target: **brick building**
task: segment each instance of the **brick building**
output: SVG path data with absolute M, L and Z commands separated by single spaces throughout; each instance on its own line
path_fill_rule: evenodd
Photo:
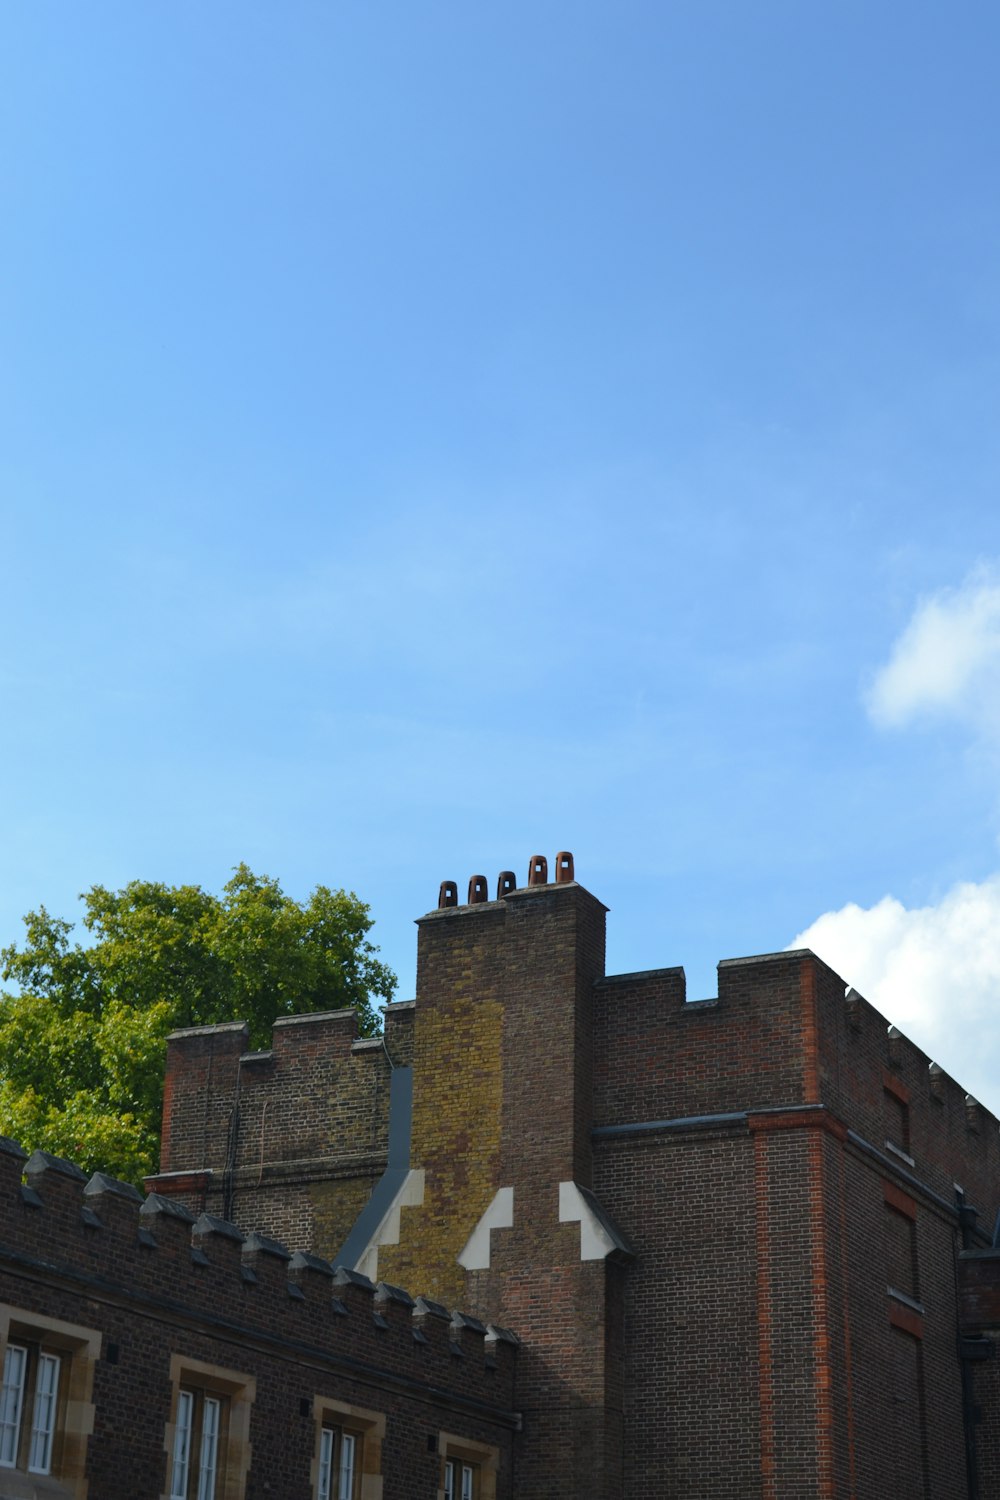
M 7 1500 L 157 1500 L 239 1500 L 307 1496 L 331 1500 L 401 1500 L 441 1494 L 448 1474 L 457 1500 L 465 1470 L 488 1500 L 511 1500 L 511 1446 L 519 1422 L 512 1399 L 516 1343 L 510 1335 L 383 1283 L 379 1286 L 310 1254 L 295 1253 L 260 1235 L 244 1236 L 225 1220 L 192 1214 L 175 1200 L 149 1195 L 97 1173 L 89 1182 L 74 1165 L 37 1151 L 29 1160 L 16 1144 L 0 1138 L 0 1337 L 4 1374 L 0 1411 L 0 1496 Z
M 82 1188 L 36 1162 L 28 1192 L 67 1196 L 63 1274 L 111 1280 L 116 1294 L 84 1317 L 70 1288 L 59 1316 L 115 1342 L 119 1365 L 94 1358 L 109 1406 L 97 1398 L 86 1469 L 98 1500 L 164 1495 L 186 1369 L 240 1369 L 255 1381 L 246 1410 L 250 1455 L 224 1498 L 317 1496 L 323 1427 L 354 1437 L 370 1485 L 351 1494 L 487 1500 L 663 1500 L 814 1500 L 989 1500 L 1000 1484 L 1000 1251 L 989 1234 L 1000 1202 L 999 1123 L 809 951 L 721 962 L 717 999 L 688 1002 L 681 968 L 607 977 L 604 971 L 605 907 L 574 880 L 572 857 L 559 854 L 551 883 L 544 859 L 532 860 L 526 887 L 501 873 L 496 897 L 474 876 L 464 905 L 446 881 L 436 909 L 419 920 L 417 1000 L 387 1007 L 384 1038 L 358 1039 L 351 1012 L 278 1021 L 269 1053 L 247 1053 L 247 1030 L 237 1024 L 176 1033 L 168 1050 L 162 1167 L 142 1212 L 106 1185 L 86 1189 L 125 1225 L 103 1235 L 76 1224 Z M 130 1419 L 113 1407 L 113 1390 L 145 1390 L 148 1476 L 133 1489 L 115 1488 L 105 1464 Z M 47 1289 L 43 1244 L 23 1242 L 24 1226 L 8 1239 Z M 16 1333 L 32 1323 L 27 1291 L 1 1283 Z M 170 1239 L 169 1313 L 148 1307 Z M 128 1346 L 152 1339 L 128 1381 L 114 1382 Z M 171 1356 L 156 1398 L 138 1371 Z M 134 1242 L 136 1222 L 155 1224 L 156 1249 Z M 44 1223 L 19 1190 L 18 1225 Z M 231 1348 L 216 1345 L 215 1285 Z M 310 1246 L 322 1259 L 288 1256 L 279 1242 Z M 464 1308 L 450 1325 L 430 1308 Z M 423 1294 L 413 1307 L 396 1286 Z

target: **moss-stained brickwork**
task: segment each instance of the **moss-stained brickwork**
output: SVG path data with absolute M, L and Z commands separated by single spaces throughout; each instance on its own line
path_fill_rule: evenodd
M 379 1275 L 390 1281 L 416 1284 L 431 1297 L 450 1306 L 462 1303 L 465 1276 L 456 1258 L 496 1190 L 501 1133 L 502 996 L 504 911 L 500 903 L 494 903 L 421 924 L 417 1024 L 415 1030 L 415 1089 L 411 1163 L 425 1171 L 425 1193 L 422 1205 L 402 1208 L 399 1246 L 384 1245 L 379 1251 Z
M 343 1243 L 370 1196 L 373 1180 L 346 1177 L 339 1179 L 314 1181 L 307 1189 L 316 1252 L 326 1257 L 332 1257 Z
M 379 1248 L 378 1275 L 425 1288 L 437 1300 L 453 1305 L 468 1300 L 467 1279 L 457 1259 L 499 1187 L 515 1185 L 516 1202 L 545 1201 L 554 1225 L 559 1182 L 571 1178 L 590 1185 L 590 993 L 594 979 L 603 973 L 604 908 L 576 884 L 523 890 L 501 901 L 435 911 L 420 921 L 414 1067 L 414 1112 L 411 1165 L 424 1171 L 424 1203 L 401 1209 L 400 1245 Z

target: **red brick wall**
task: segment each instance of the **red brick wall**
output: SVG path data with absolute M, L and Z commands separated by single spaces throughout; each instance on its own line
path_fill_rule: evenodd
M 386 1043 L 358 1039 L 355 1013 L 351 1010 L 280 1020 L 274 1026 L 272 1051 L 248 1055 L 246 1027 L 212 1027 L 174 1034 L 168 1045 L 162 1172 L 147 1185 L 177 1197 L 194 1211 L 206 1210 L 232 1220 L 247 1232 L 259 1229 L 298 1248 L 307 1246 L 329 1256 L 341 1246 L 387 1162 L 390 1062 L 405 1066 L 412 1058 L 413 1011 L 404 1006 L 387 1014 Z M 164 1176 L 171 1171 L 192 1172 L 209 1167 L 212 1175 L 191 1185 Z
M 932 1085 L 927 1059 L 908 1043 L 889 1040 L 886 1021 L 863 1002 L 847 1007 L 842 980 L 810 955 L 783 955 L 720 965 L 720 999 L 685 1008 L 680 970 L 609 978 L 596 986 L 595 1189 L 639 1251 L 626 1291 L 627 1349 L 625 1438 L 630 1493 L 653 1497 L 679 1483 L 687 1497 L 718 1495 L 728 1471 L 739 1495 L 906 1496 L 960 1497 L 966 1494 L 955 1292 L 955 1181 L 961 1182 L 992 1223 L 998 1183 L 996 1122 L 982 1110 L 969 1117 L 960 1089 L 946 1078 Z M 920 1280 L 920 1313 L 888 1297 L 892 1244 L 886 1218 L 886 1184 L 912 1207 Z M 904 1096 L 909 1114 L 911 1164 L 884 1145 Z M 616 1133 L 616 1127 L 734 1114 L 732 1121 Z
M 432 913 L 419 924 L 413 1165 L 426 1171 L 425 1203 L 402 1211 L 400 1245 L 380 1252 L 383 1273 L 514 1328 L 523 1337 L 517 1397 L 526 1425 L 515 1454 L 517 1500 L 718 1496 L 957 1500 L 966 1494 L 961 1384 L 957 1353 L 955 1182 L 992 1224 L 1000 1181 L 1000 1137 L 994 1116 L 967 1108 L 962 1091 L 859 997 L 846 1002 L 842 980 L 811 954 L 780 954 L 720 964 L 718 1000 L 685 1005 L 682 969 L 604 978 L 604 909 L 577 884 L 522 889 L 500 901 Z M 636 1260 L 580 1261 L 580 1226 L 558 1223 L 558 1182 L 587 1185 L 637 1250 Z M 384 1145 L 378 1057 L 344 1051 L 336 1095 L 346 1111 L 336 1128 Z M 248 1142 L 268 1113 L 280 1140 L 295 1138 L 297 1073 L 311 1078 L 308 1049 L 294 1045 L 284 1075 L 261 1063 L 255 1116 L 245 1084 Z M 515 1188 L 515 1227 L 493 1231 L 490 1268 L 463 1275 L 455 1257 L 500 1186 Z M 890 1297 L 905 1246 L 886 1205 L 912 1223 L 919 1280 L 910 1299 Z M 342 1213 L 380 1159 L 374 1144 L 368 1159 L 342 1163 Z M 273 1198 L 255 1198 L 275 1221 L 296 1200 L 276 1176 Z M 237 1188 L 252 1195 L 252 1152 L 248 1144 Z M 296 1159 L 275 1145 L 272 1171 Z
M 992 1351 L 991 1357 L 987 1360 L 970 1364 L 970 1395 L 981 1416 L 975 1430 L 976 1462 L 981 1500 L 990 1500 L 1000 1494 L 1000 1333 L 994 1330 L 987 1335 L 988 1344 Z
M 161 1144 L 161 1172 L 195 1168 L 222 1169 L 226 1162 L 229 1122 L 239 1074 L 239 1059 L 248 1047 L 249 1027 L 244 1023 L 236 1022 L 217 1026 L 194 1028 L 174 1034 L 168 1043 L 164 1090 L 164 1111 Z
M 974 1433 L 975 1460 L 981 1500 L 989 1500 L 1000 1493 L 1000 1249 L 990 1247 L 963 1252 L 959 1259 L 959 1294 L 965 1347 L 969 1402 L 975 1412 Z
M 594 1005 L 595 1125 L 617 1125 L 792 1103 L 805 1099 L 803 1021 L 800 997 L 803 963 L 798 956 L 781 955 L 720 966 L 718 1000 L 685 1005 L 683 970 L 674 969 L 611 977 L 596 985 Z
M 967 1110 L 964 1089 L 946 1074 L 930 1072 L 931 1059 L 902 1034 L 890 1041 L 888 1019 L 860 997 L 846 1004 L 842 979 L 815 959 L 821 1092 L 824 1102 L 855 1131 L 877 1147 L 884 1147 L 893 1115 L 886 1094 L 886 1082 L 908 1101 L 911 1156 L 915 1164 L 911 1170 L 951 1204 L 956 1181 L 991 1225 L 1000 1199 L 1000 1121 L 986 1109 Z
M 753 1144 L 744 1127 L 736 1131 L 707 1130 L 685 1135 L 634 1136 L 598 1142 L 595 1152 L 595 1188 L 599 1199 L 636 1248 L 636 1261 L 628 1267 L 623 1312 L 624 1481 L 619 1493 L 641 1500 L 657 1500 L 673 1492 L 695 1500 L 727 1493 L 753 1500 L 759 1493 L 759 1437 L 755 1287 Z

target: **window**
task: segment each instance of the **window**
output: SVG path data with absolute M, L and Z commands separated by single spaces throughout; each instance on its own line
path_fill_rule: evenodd
M 170 1500 L 215 1500 L 219 1453 L 220 1432 L 223 1422 L 223 1403 L 220 1397 L 182 1388 L 178 1394 L 171 1472 Z
M 477 1481 L 478 1467 L 462 1460 L 448 1458 L 445 1462 L 445 1500 L 478 1500 L 479 1487 Z
M 253 1378 L 174 1354 L 170 1368 L 172 1387 L 171 1419 L 167 1426 L 164 1445 L 167 1452 L 167 1488 L 163 1500 L 243 1500 L 250 1461 L 249 1427 L 250 1411 L 256 1392 Z
M 495 1500 L 499 1455 L 498 1449 L 455 1435 L 443 1432 L 438 1434 L 438 1451 L 441 1455 L 442 1463 L 438 1500 Z
M 886 1132 L 886 1145 L 894 1154 L 902 1157 L 908 1164 L 912 1165 L 910 1123 L 909 1091 L 903 1083 L 887 1070 L 883 1070 L 883 1108 Z
M 887 1133 L 887 1141 L 908 1155 L 910 1150 L 909 1109 L 907 1103 L 886 1089 L 884 1096 Z
M 910 1217 L 887 1202 L 885 1216 L 888 1277 L 889 1288 L 902 1293 L 910 1299 L 919 1300 L 920 1294 L 917 1253 L 916 1224 Z
M 359 1436 L 334 1427 L 323 1427 L 321 1431 L 318 1500 L 355 1500 L 357 1471 L 356 1456 L 359 1445 Z
M 60 1494 L 86 1495 L 85 1469 L 87 1438 L 92 1429 L 94 1410 L 91 1400 L 95 1365 L 100 1353 L 101 1336 L 95 1331 L 0 1304 L 0 1364 L 3 1373 L 0 1388 L 0 1468 L 40 1476 L 50 1476 Z
M 313 1413 L 316 1424 L 316 1435 L 312 1473 L 312 1494 L 316 1500 L 379 1500 L 382 1494 L 381 1447 L 387 1426 L 384 1414 L 318 1396 L 313 1400 Z
M 28 1345 L 9 1343 L 4 1357 L 2 1393 L 0 1397 L 0 1466 L 25 1468 L 29 1473 L 46 1475 L 51 1473 L 61 1361 L 59 1356 Z

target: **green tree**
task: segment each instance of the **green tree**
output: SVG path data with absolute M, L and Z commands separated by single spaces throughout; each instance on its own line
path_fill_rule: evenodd
M 72 941 L 73 925 L 41 909 L 26 915 L 24 944 L 0 949 L 0 974 L 19 991 L 0 994 L 0 1130 L 30 1149 L 40 1147 L 135 1182 L 157 1167 L 165 1042 L 172 1029 L 237 1019 L 249 1021 L 252 1046 L 267 1047 L 272 1023 L 278 1016 L 355 1006 L 363 1035 L 378 1030 L 371 997 L 391 998 L 397 981 L 367 936 L 373 923 L 367 906 L 353 894 L 318 886 L 304 904 L 285 896 L 278 882 L 239 865 L 219 897 L 194 887 L 135 881 L 116 892 L 97 885 L 82 895 L 87 942 Z

